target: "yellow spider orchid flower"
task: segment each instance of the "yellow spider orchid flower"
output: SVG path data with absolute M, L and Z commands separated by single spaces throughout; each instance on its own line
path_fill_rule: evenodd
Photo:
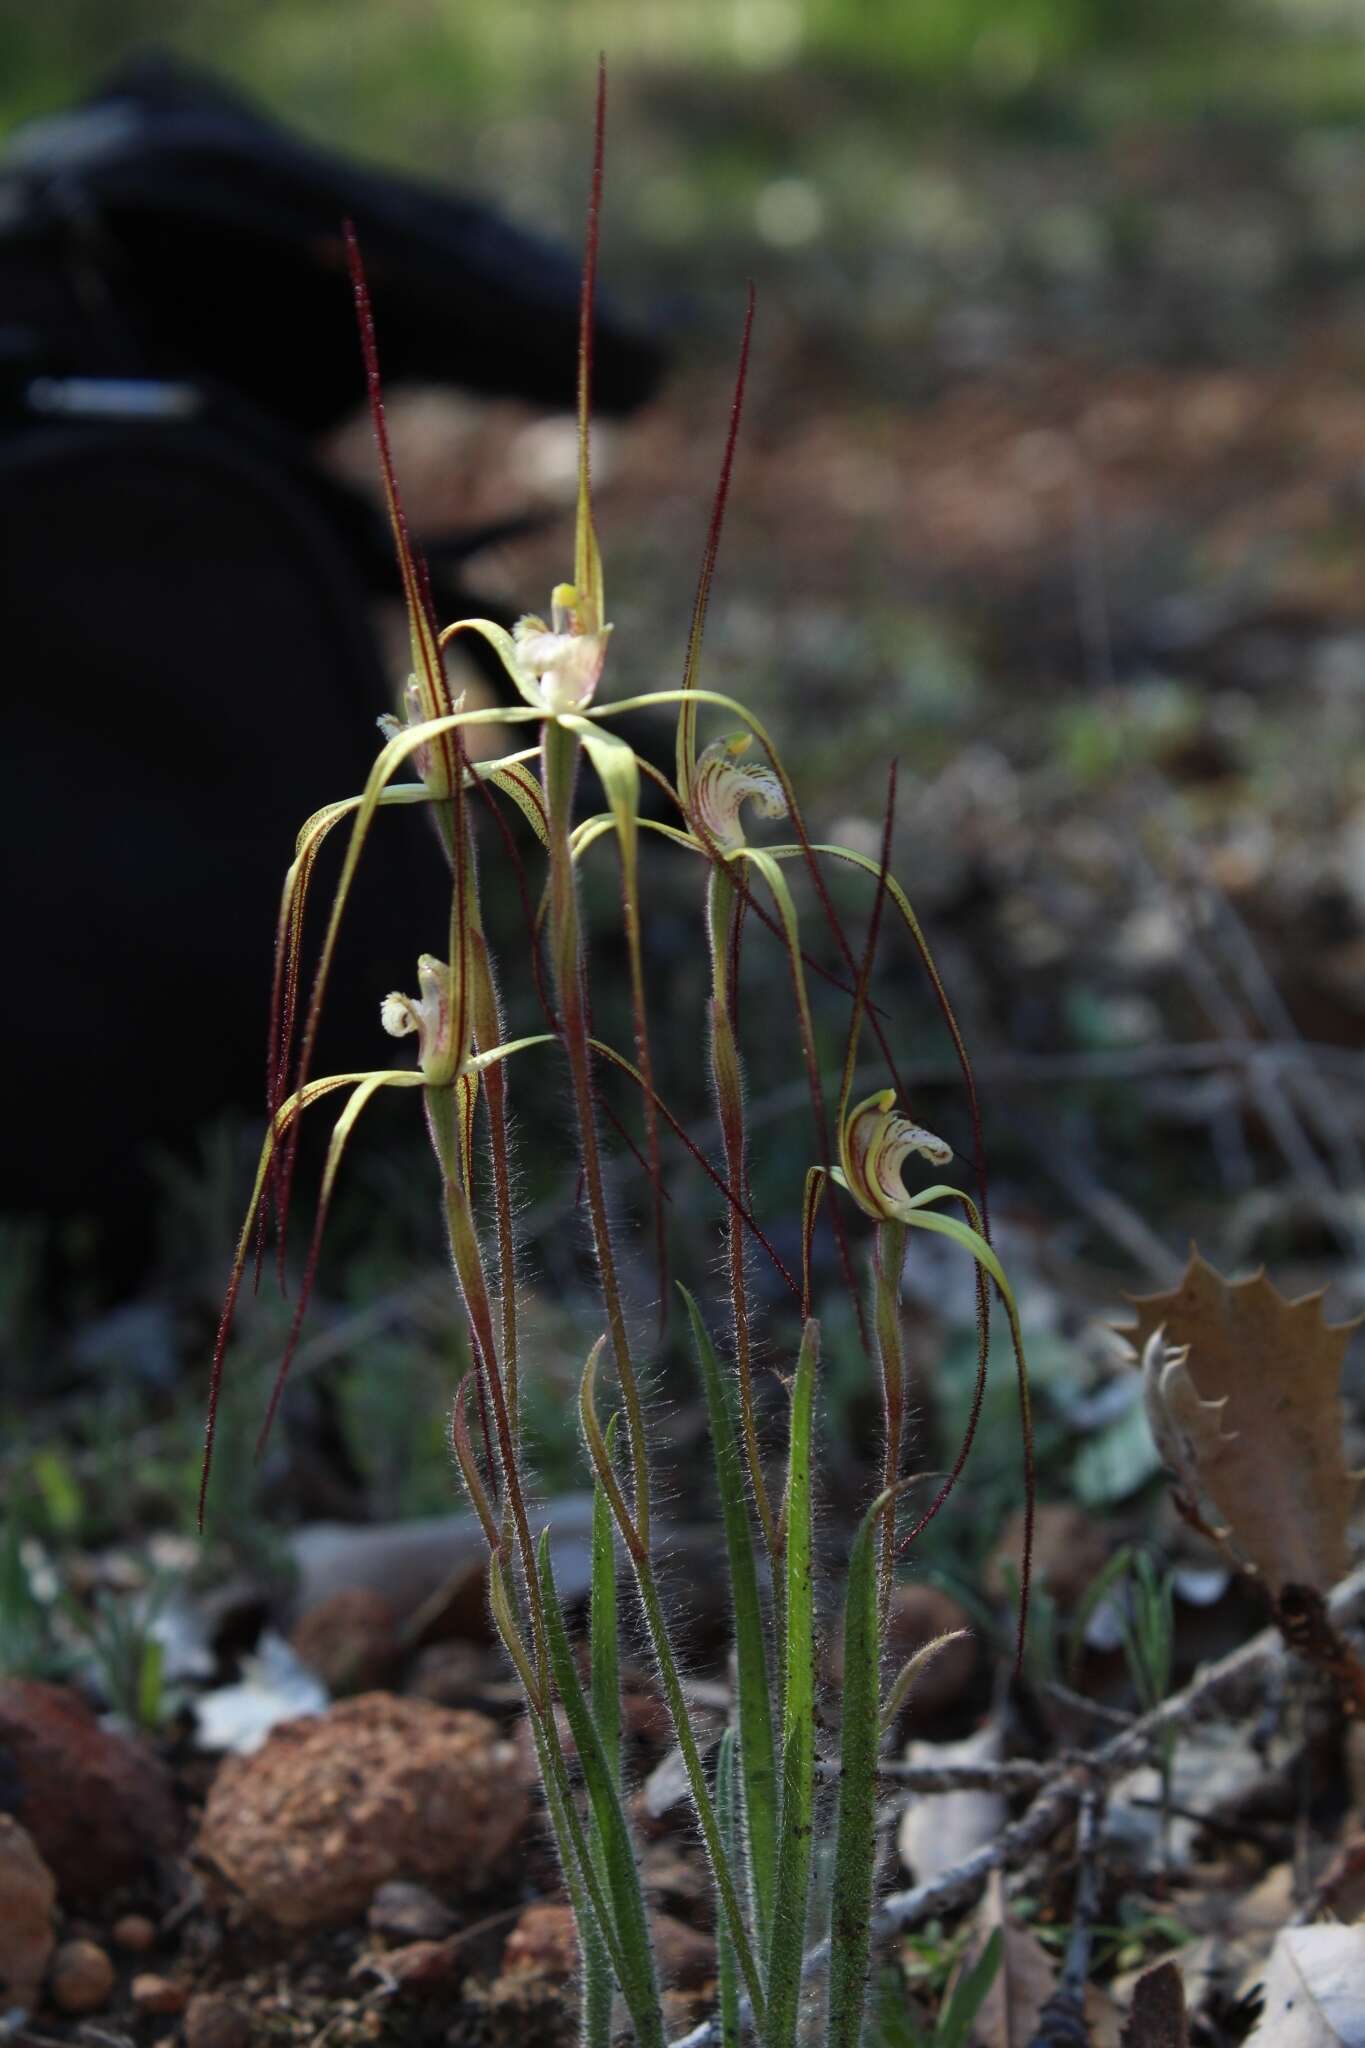
M 452 979 L 450 967 L 430 954 L 423 954 L 418 961 L 419 996 L 415 998 L 393 991 L 382 1000 L 381 1021 L 384 1030 L 395 1038 L 415 1034 L 418 1041 L 418 1064 L 424 1080 L 429 1086 L 445 1086 L 455 1079 L 467 1062 L 469 1048 L 454 1046 L 452 1024 Z
M 840 1166 L 834 1175 L 864 1211 L 878 1221 L 899 1221 L 916 1200 L 907 1195 L 902 1175 L 905 1160 L 914 1153 L 935 1165 L 947 1165 L 953 1158 L 952 1148 L 942 1139 L 902 1115 L 895 1107 L 895 1090 L 887 1088 L 859 1103 L 844 1120 L 839 1135 Z
M 513 627 L 512 637 L 518 660 L 534 682 L 544 708 L 551 715 L 581 711 L 592 702 L 604 666 L 608 638 L 613 628 L 595 618 L 596 606 L 585 600 L 573 584 L 556 585 L 552 597 L 550 625 L 537 615 L 524 615 Z

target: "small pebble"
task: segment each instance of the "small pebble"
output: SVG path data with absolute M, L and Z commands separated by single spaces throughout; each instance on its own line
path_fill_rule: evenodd
M 456 1917 L 428 1888 L 410 1881 L 391 1880 L 378 1887 L 371 1901 L 368 1913 L 368 1925 L 372 1932 L 401 1942 L 438 1941 L 455 1929 Z
M 54 1957 L 49 1977 L 49 1990 L 54 2003 L 64 2012 L 74 2015 L 96 2011 L 105 2004 L 116 1982 L 115 1968 L 106 1951 L 96 1943 L 86 1940 L 73 1940 L 60 1944 Z
M 139 1914 L 126 1914 L 116 1921 L 111 1931 L 114 1944 L 123 1950 L 134 1953 L 143 1953 L 155 1945 L 157 1932 L 155 1924 L 150 1918 Z
M 384 1969 L 404 1991 L 419 1994 L 445 1989 L 465 1972 L 466 1965 L 457 1948 L 447 1942 L 420 1940 L 386 1952 L 383 1958 Z
M 131 1995 L 134 2004 L 141 2013 L 164 2015 L 178 2014 L 185 2006 L 187 1995 L 186 1988 L 181 1982 L 152 1973 L 144 1973 L 134 1976 L 131 1987 Z
M 25 1830 L 11 1816 L 0 1814 L 0 2001 L 5 2007 L 27 2009 L 34 2003 L 55 1946 L 53 1915 L 57 1894 L 56 1881 Z
M 186 2048 L 251 2048 L 252 2026 L 249 2012 L 230 1997 L 217 1993 L 200 1993 L 190 1999 L 185 2013 L 184 2028 Z

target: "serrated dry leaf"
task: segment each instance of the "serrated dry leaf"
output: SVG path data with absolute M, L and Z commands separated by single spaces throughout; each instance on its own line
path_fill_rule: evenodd
M 1274 1594 L 1290 1583 L 1328 1590 L 1348 1569 L 1346 1527 L 1355 1487 L 1344 1460 L 1339 1386 L 1346 1347 L 1357 1323 L 1329 1325 L 1322 1318 L 1320 1294 L 1289 1302 L 1263 1275 L 1230 1284 L 1194 1250 L 1177 1289 L 1135 1299 L 1139 1327 L 1132 1337 L 1140 1351 L 1164 1332 L 1159 1388 L 1167 1379 L 1176 1404 L 1167 1421 L 1196 1467 L 1200 1489 L 1231 1529 L 1237 1549 L 1259 1571 Z
M 1267 1970 L 1262 2015 L 1245 2048 L 1365 2048 L 1365 1929 L 1330 1924 L 1285 1929 L 1277 1938 Z
M 1122 2048 L 1189 2048 L 1189 2035 L 1183 1983 L 1179 1970 L 1173 1962 L 1165 1961 L 1143 1972 L 1135 1984 L 1130 2015 L 1122 2031 Z

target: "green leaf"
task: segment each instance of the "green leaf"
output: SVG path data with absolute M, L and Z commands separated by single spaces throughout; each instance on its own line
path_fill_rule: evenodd
M 1108 1593 L 1127 1573 L 1135 1555 L 1130 1545 L 1120 1547 L 1093 1578 L 1078 1603 L 1067 1630 L 1065 1666 L 1067 1682 L 1075 1686 L 1085 1648 L 1086 1632 L 1091 1619 Z
M 724 1913 L 721 1909 L 716 1917 L 718 2008 L 721 2048 L 740 2048 L 741 2037 L 739 1978 L 735 1948 L 727 1930 Z M 722 1736 L 717 1759 L 715 1797 L 717 1821 L 724 1850 L 733 1868 L 738 1866 L 740 1843 L 740 1817 L 737 1809 L 734 1730 L 727 1727 Z
M 600 1482 L 594 1488 L 591 1547 L 590 1668 L 591 1709 L 610 1771 L 619 1790 L 621 1730 L 619 1630 L 614 1520 L 607 1496 Z M 579 1929 L 583 1956 L 583 2037 L 585 2048 L 610 2048 L 614 1982 L 607 1950 L 599 1930 L 591 1926 Z M 609 1880 L 604 1839 L 595 1808 L 590 1811 L 588 1834 L 589 1852 L 603 1884 Z M 606 1430 L 607 1456 L 613 1455 L 617 1418 L 611 1417 Z
M 819 1327 L 813 1319 L 805 1324 L 792 1395 L 789 1469 L 785 1504 L 786 1542 L 786 1623 L 782 1699 L 782 1769 L 777 1876 L 768 1970 L 768 2014 L 763 2036 L 765 2048 L 795 2048 L 813 1840 L 814 1800 L 814 1641 L 812 1529 L 812 1442 Z
M 776 1762 L 767 1661 L 753 1540 L 732 1396 L 723 1379 L 706 1329 L 691 1293 L 680 1287 L 691 1325 L 703 1378 L 726 1542 L 736 1643 L 739 1740 L 750 1873 L 760 1949 L 766 1949 L 771 1933 L 776 1860 Z
M 160 1726 L 165 1702 L 163 1683 L 164 1671 L 164 1646 L 160 1639 L 149 1635 L 143 1641 L 136 1676 L 136 1726 L 146 1730 L 155 1730 Z
M 764 1986 L 740 1906 L 733 1865 L 726 1856 L 692 1725 L 690 1709 L 668 1633 L 655 1578 L 647 1554 L 633 1557 L 647 1627 L 654 1650 L 665 1695 L 716 1884 L 726 1927 L 733 1943 L 751 2007 L 761 2031 L 766 2009 Z
M 619 1630 L 614 1516 L 606 1493 L 599 1480 L 594 1489 L 591 1540 L 590 1645 L 591 1698 L 593 1718 L 615 1780 L 620 1781 L 621 1720 Z M 605 1430 L 605 1448 L 608 1461 L 614 1460 L 618 1418 L 612 1415 Z
M 547 1722 L 532 1704 L 529 1719 L 552 1828 L 575 1919 L 581 1955 L 585 1961 L 591 1944 L 605 1950 L 615 1981 L 620 1982 L 624 1972 L 620 1949 L 600 1880 L 593 1863 L 573 1799 L 566 1762 L 552 1719 Z
M 879 1495 L 862 1521 L 850 1555 L 844 1617 L 840 1766 L 837 1831 L 831 1907 L 828 2048 L 858 2048 L 865 2005 L 875 1861 L 876 1768 L 881 1736 L 880 1691 L 881 1638 L 877 1564 L 877 1530 L 881 1515 L 890 1513 L 891 1493 Z
M 1108 1507 L 1133 1495 L 1161 1470 L 1161 1458 L 1155 1446 L 1143 1403 L 1139 1399 L 1123 1414 L 1082 1442 L 1071 1467 L 1071 1484 L 1077 1498 L 1086 1507 Z
M 621 1987 L 639 2042 L 646 2048 L 664 2048 L 664 2028 L 647 1918 L 635 1854 L 611 1762 L 583 1692 L 555 1586 L 547 1529 L 539 1541 L 539 1572 L 552 1670 L 581 1764 L 601 1850 L 607 1892 L 620 1951 Z
M 30 1471 L 42 1501 L 47 1520 L 54 1532 L 69 1539 L 79 1530 L 85 1511 L 83 1496 L 71 1464 L 61 1451 L 50 1447 L 37 1450 L 30 1461 Z
M 1003 1931 L 998 1927 L 993 1930 L 981 1955 L 972 1967 L 959 1978 L 940 2016 L 935 2035 L 935 2048 L 962 2048 L 1000 1969 L 1003 1953 Z

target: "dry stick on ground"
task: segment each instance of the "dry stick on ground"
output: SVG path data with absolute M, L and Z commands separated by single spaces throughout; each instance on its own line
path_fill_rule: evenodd
M 1049 1843 L 1070 1821 L 1093 1786 L 1121 1774 L 1141 1758 L 1161 1734 L 1229 1706 L 1264 1683 L 1290 1655 L 1277 1628 L 1270 1627 L 1200 1673 L 1188 1685 L 1079 1763 L 1059 1764 L 1054 1777 L 1023 1816 L 960 1863 L 931 1880 L 885 1898 L 873 1921 L 874 1938 L 902 1931 L 936 1915 L 964 1906 L 976 1897 L 993 1869 L 1017 1865 Z M 1365 1616 L 1365 1564 L 1341 1581 L 1326 1600 L 1327 1612 L 1336 1629 L 1344 1630 Z M 719 2037 L 719 2023 L 712 2018 L 673 2043 L 671 2048 L 706 2048 Z M 818 1974 L 828 1961 L 828 1942 L 820 1942 L 807 1953 L 802 1970 L 806 1979 Z
M 1094 1927 L 1100 1904 L 1100 1823 L 1103 1800 L 1093 1784 L 1082 1794 L 1077 1834 L 1077 1873 L 1071 1931 L 1063 1967 L 1055 1989 L 1045 2003 L 1028 2048 L 1087 2048 L 1091 2037 L 1085 2014 L 1086 1991 L 1089 1979 Z
M 1058 1764 L 1016 1760 L 994 1764 L 922 1765 L 887 1760 L 877 1765 L 877 1777 L 896 1784 L 902 1797 L 911 1794 L 931 1794 L 973 1790 L 991 1790 L 1006 1794 L 1038 1789 L 1056 1776 Z M 827 1782 L 837 1782 L 840 1772 L 836 1761 L 816 1762 L 816 1776 Z

